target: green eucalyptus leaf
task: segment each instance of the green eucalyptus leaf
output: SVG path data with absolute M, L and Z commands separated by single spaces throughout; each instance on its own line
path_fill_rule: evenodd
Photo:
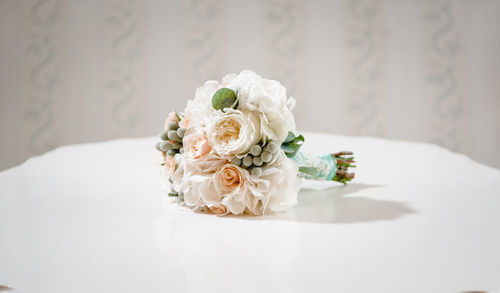
M 212 105 L 214 109 L 219 110 L 223 110 L 226 108 L 236 108 L 238 104 L 238 100 L 235 92 L 232 90 L 228 88 L 221 88 L 215 92 L 212 98 Z
M 282 145 L 281 148 L 285 153 L 290 153 L 295 152 L 295 148 L 294 150 L 293 146 L 286 144 L 287 145 Z
M 310 167 L 303 166 L 299 167 L 299 172 L 307 174 L 314 177 L 318 175 L 318 171 L 319 172 L 317 168 L 311 167 Z
M 305 139 L 303 135 L 298 135 L 300 136 L 295 137 L 292 142 L 296 144 L 300 144 L 304 143 Z
M 294 140 L 296 137 L 292 132 L 288 132 L 288 134 L 285 140 L 284 139 L 284 143 L 288 143 Z
M 298 152 L 305 140 L 303 135 L 296 136 L 291 132 L 290 131 L 286 140 L 285 140 L 281 146 L 281 148 L 289 158 L 293 157 Z

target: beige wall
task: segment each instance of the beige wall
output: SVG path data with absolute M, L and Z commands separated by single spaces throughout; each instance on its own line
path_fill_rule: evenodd
M 300 129 L 346 134 L 375 136 L 437 143 L 493 166 L 500 167 L 500 53 L 500 1 L 492 0 L 463 1 L 355 0 L 331 1 L 221 1 L 186 1 L 56 0 L 37 1 L 0 0 L 0 170 L 60 145 L 103 140 L 120 137 L 153 135 L 160 131 L 163 118 L 172 108 L 180 110 L 199 84 L 208 79 L 219 79 L 226 73 L 252 69 L 264 76 L 280 80 L 298 100 L 297 123 Z

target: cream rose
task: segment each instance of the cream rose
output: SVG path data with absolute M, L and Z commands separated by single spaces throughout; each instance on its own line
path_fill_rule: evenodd
M 231 109 L 226 109 L 226 114 L 220 111 L 216 111 L 211 119 L 207 128 L 207 138 L 217 154 L 228 157 L 236 155 L 244 155 L 249 151 L 250 147 L 258 143 L 262 137 L 259 118 L 255 113 L 248 111 L 243 111 Z
M 294 117 L 292 111 L 295 105 L 295 99 L 286 95 L 286 89 L 277 81 L 263 78 L 252 71 L 246 70 L 238 74 L 231 74 L 224 77 L 222 83 L 225 87 L 238 91 L 239 105 L 238 109 L 252 111 L 261 113 L 261 126 L 263 134 L 268 138 L 279 143 L 283 142 L 289 131 L 296 133 Z

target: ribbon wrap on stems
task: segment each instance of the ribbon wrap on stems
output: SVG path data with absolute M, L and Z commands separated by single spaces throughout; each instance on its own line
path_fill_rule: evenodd
M 297 152 L 291 159 L 297 163 L 299 167 L 299 176 L 304 179 L 321 180 L 333 180 L 336 174 L 337 170 L 337 162 L 335 157 L 331 154 L 318 154 L 303 152 Z

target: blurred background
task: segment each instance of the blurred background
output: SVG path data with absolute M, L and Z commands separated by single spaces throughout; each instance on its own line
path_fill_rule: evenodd
M 297 100 L 296 119 L 299 130 L 390 138 L 435 143 L 454 151 L 466 154 L 478 161 L 500 169 L 500 0 L 441 1 L 393 0 L 290 1 L 200 0 L 173 1 L 155 0 L 0 0 L 0 170 L 19 164 L 29 157 L 43 153 L 61 145 L 108 140 L 113 138 L 151 136 L 160 132 L 166 115 L 173 109 L 182 110 L 187 100 L 193 97 L 195 89 L 208 79 L 221 79 L 225 74 L 250 68 L 265 77 L 280 80 Z

